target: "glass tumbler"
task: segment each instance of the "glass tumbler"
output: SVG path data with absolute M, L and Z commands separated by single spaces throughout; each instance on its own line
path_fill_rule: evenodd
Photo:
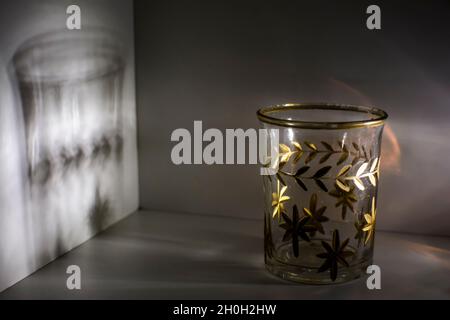
M 269 271 L 279 277 L 298 282 L 312 284 L 323 284 L 340 283 L 357 278 L 366 272 L 367 267 L 372 264 L 377 213 L 377 191 L 380 169 L 380 149 L 383 127 L 388 115 L 381 109 L 348 105 L 326 104 L 285 104 L 260 109 L 257 114 L 265 129 L 277 129 L 279 134 L 279 145 L 275 153 L 276 161 L 272 161 L 275 174 L 263 176 L 265 218 L 264 231 L 265 265 Z

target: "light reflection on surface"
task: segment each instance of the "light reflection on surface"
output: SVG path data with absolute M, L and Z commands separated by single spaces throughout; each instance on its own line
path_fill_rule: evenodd
M 399 143 L 397 137 L 392 128 L 390 124 L 386 124 L 383 132 L 384 134 L 384 140 L 382 144 L 382 157 L 381 168 L 382 172 L 386 172 L 391 173 L 400 174 L 400 166 L 401 152 Z
M 381 154 L 382 155 L 381 168 L 382 172 L 400 174 L 400 164 L 401 154 L 400 145 L 398 141 L 397 137 L 390 123 L 392 119 L 388 119 L 383 132 L 383 138 Z M 329 78 L 329 80 L 333 86 L 355 98 L 360 101 L 360 103 L 366 106 L 372 106 L 375 104 L 364 93 L 343 81 L 333 78 Z
M 377 229 L 384 230 L 409 232 L 421 234 L 448 235 L 450 224 L 450 219 L 447 213 L 450 203 L 450 199 L 444 195 L 449 186 L 448 165 L 447 156 L 450 152 L 450 145 L 448 144 L 449 128 L 445 118 L 434 118 L 424 111 L 427 116 L 418 117 L 408 110 L 417 107 L 418 103 L 409 105 L 382 105 L 378 107 L 385 108 L 388 113 L 392 112 L 385 125 L 381 156 L 381 174 L 379 194 L 379 218 L 377 224 Z M 360 88 L 367 84 L 355 81 L 356 85 L 332 78 L 328 78 L 330 95 L 337 101 L 350 101 L 355 104 L 372 105 L 379 105 L 374 101 L 388 100 L 384 94 L 370 97 Z M 430 103 L 436 106 L 441 105 L 443 101 L 448 101 L 448 93 L 438 89 L 439 85 L 433 81 L 433 76 L 423 78 L 423 88 L 434 88 L 434 93 Z M 378 92 L 372 88 L 370 92 Z
M 408 241 L 404 241 L 409 249 L 410 250 L 419 254 L 434 263 L 438 264 L 443 267 L 444 267 L 450 271 L 450 250 L 441 248 L 434 246 L 426 244 L 416 242 Z

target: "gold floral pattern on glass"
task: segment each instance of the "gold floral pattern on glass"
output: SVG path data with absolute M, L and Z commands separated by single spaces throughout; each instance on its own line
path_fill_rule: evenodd
M 284 229 L 283 242 L 291 241 L 293 256 L 299 257 L 299 241 L 305 241 L 310 242 L 317 232 L 325 236 L 324 224 L 331 220 L 325 214 L 326 206 L 318 206 L 318 196 L 315 192 L 310 196 L 309 206 L 302 206 L 303 216 L 299 216 L 297 204 L 293 204 L 292 219 L 286 212 L 284 202 L 292 199 L 287 194 L 288 185 L 283 178 L 292 178 L 303 191 L 308 191 L 307 181 L 314 181 L 316 186 L 330 196 L 336 198 L 335 208 L 340 208 L 340 215 L 342 220 L 346 220 L 348 212 L 355 213 L 354 205 L 359 201 L 355 190 L 366 190 L 368 185 L 376 186 L 379 173 L 380 158 L 370 158 L 372 152 L 367 152 L 365 147 L 355 143 L 351 144 L 351 149 L 344 144 L 337 148 L 324 141 L 319 142 L 325 149 L 319 149 L 315 143 L 308 141 L 303 142 L 304 148 L 300 142 L 293 141 L 290 146 L 286 144 L 279 144 L 279 168 L 276 174 L 276 192 L 272 192 L 272 200 L 271 204 L 273 208 L 272 217 L 277 218 L 279 227 Z M 335 228 L 333 232 L 331 245 L 322 240 L 322 246 L 327 251 L 316 256 L 325 260 L 318 272 L 330 271 L 330 280 L 335 281 L 339 267 L 348 267 L 349 265 L 346 259 L 354 253 L 345 249 L 349 242 L 347 238 L 341 245 L 339 237 L 339 230 Z M 376 216 L 375 197 L 372 198 L 372 212 L 363 214 L 364 222 L 356 218 L 354 225 L 357 231 L 354 238 L 358 240 L 358 248 L 363 241 L 365 246 L 373 236 Z M 291 161 L 291 169 L 299 163 L 304 154 L 304 164 L 292 171 L 283 169 Z M 319 165 L 328 161 L 337 154 L 335 165 Z M 318 157 L 319 168 L 312 169 L 311 163 Z M 334 186 L 334 190 L 328 191 L 327 181 L 331 181 Z M 333 168 L 338 172 L 334 175 L 329 175 Z M 348 159 L 351 163 L 344 164 Z
M 354 106 L 322 104 L 289 104 L 269 107 L 258 110 L 258 116 L 266 129 L 278 128 L 280 141 L 276 149 L 279 153 L 273 166 L 275 174 L 263 179 L 270 183 L 264 185 L 266 191 L 265 220 L 265 264 L 269 271 L 285 279 L 307 283 L 323 284 L 344 282 L 363 275 L 368 264 L 372 263 L 376 214 L 375 202 L 379 178 L 381 133 L 387 114 L 380 109 Z
M 317 255 L 317 257 L 325 260 L 321 267 L 318 270 L 319 273 L 324 272 L 330 269 L 330 277 L 332 281 L 336 280 L 338 272 L 338 263 L 346 267 L 350 266 L 348 262 L 347 263 L 347 258 L 351 257 L 354 253 L 349 250 L 345 250 L 349 242 L 348 237 L 342 244 L 340 241 L 339 230 L 334 230 L 333 232 L 331 245 L 324 241 L 321 241 L 322 245 L 326 251 Z
M 376 218 L 376 216 L 375 197 L 373 197 L 372 200 L 371 213 L 366 213 L 364 214 L 364 218 L 366 222 L 366 223 L 362 229 L 365 233 L 366 231 L 365 244 L 367 244 L 371 238 L 373 238 L 374 230 L 375 230 Z
M 280 217 L 281 213 L 285 211 L 284 205 L 283 202 L 287 201 L 291 198 L 290 197 L 283 194 L 287 191 L 287 186 L 283 186 L 280 191 L 280 181 L 277 180 L 277 192 L 272 193 L 272 204 L 273 208 L 272 217 L 274 218 L 278 216 L 278 220 Z

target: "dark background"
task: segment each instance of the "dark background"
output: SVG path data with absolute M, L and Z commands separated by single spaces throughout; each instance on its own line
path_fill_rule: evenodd
M 135 29 L 140 186 L 140 203 L 143 208 L 179 212 L 237 216 L 262 219 L 262 188 L 257 166 L 244 165 L 190 165 L 175 166 L 169 157 L 174 143 L 169 140 L 172 130 L 186 128 L 193 132 L 193 120 L 203 120 L 203 128 L 247 128 L 259 126 L 255 114 L 259 107 L 277 103 L 316 101 L 376 105 L 386 110 L 390 116 L 383 140 L 383 159 L 377 227 L 381 229 L 425 234 L 450 235 L 450 196 L 450 146 L 448 142 L 450 109 L 450 1 L 442 1 L 295 1 L 153 1 L 135 0 Z M 366 7 L 374 3 L 381 7 L 381 30 L 370 31 L 366 27 Z

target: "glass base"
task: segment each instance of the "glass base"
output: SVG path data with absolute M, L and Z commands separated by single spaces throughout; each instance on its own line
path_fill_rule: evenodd
M 323 251 L 323 247 L 319 245 L 320 241 L 310 241 L 312 242 L 300 244 L 299 253 L 299 257 L 293 257 L 291 244 L 285 244 L 277 249 L 278 256 L 274 257 L 266 252 L 266 257 L 265 262 L 267 270 L 276 276 L 283 279 L 300 283 L 317 285 L 326 284 L 335 284 L 347 282 L 358 278 L 365 274 L 367 268 L 371 263 L 371 259 L 363 261 L 349 261 L 350 267 L 339 265 L 337 277 L 334 281 L 330 278 L 330 270 L 319 273 L 318 270 L 324 261 L 315 256 Z

